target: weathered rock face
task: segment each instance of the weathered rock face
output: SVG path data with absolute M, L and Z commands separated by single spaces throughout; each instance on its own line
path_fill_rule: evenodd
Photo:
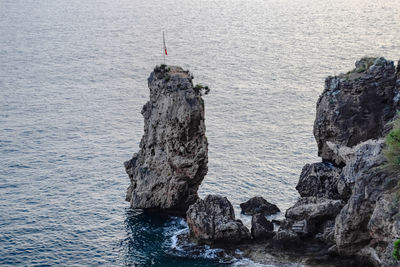
M 268 239 L 273 237 L 274 235 L 274 231 L 273 233 L 274 228 L 273 223 L 269 221 L 266 219 L 264 214 L 260 213 L 252 215 L 251 226 L 251 234 L 254 239 Z
M 316 119 L 314 125 L 314 133 L 318 146 L 318 154 L 325 160 L 331 161 L 337 164 L 343 164 L 342 160 L 333 153 L 331 149 L 326 143 L 330 141 L 336 144 L 351 147 L 369 139 L 376 139 L 382 136 L 385 124 L 394 116 L 396 109 L 393 99 L 395 95 L 396 81 L 396 70 L 392 61 L 388 61 L 383 58 L 371 59 L 373 58 L 364 58 L 356 63 L 356 69 L 348 73 L 333 77 L 328 77 L 325 82 L 325 89 L 317 103 Z
M 397 214 L 400 214 L 400 206 L 396 194 L 385 193 L 377 202 L 376 206 L 372 214 L 367 226 L 370 235 L 375 241 L 380 242 L 391 242 L 393 237 L 400 237 L 400 221 Z
M 247 215 L 251 215 L 259 213 L 263 213 L 265 215 L 271 215 L 280 212 L 280 209 L 274 204 L 270 203 L 266 200 L 260 196 L 256 196 L 243 203 L 240 204 L 243 213 Z
M 385 187 L 385 183 L 390 179 L 389 175 L 384 168 L 378 168 L 383 162 L 382 150 L 383 144 L 383 140 L 369 140 L 351 149 L 347 149 L 352 156 L 349 160 L 343 172 L 344 176 L 342 179 L 346 185 L 354 183 L 352 187 L 352 193 L 348 201 L 336 219 L 335 230 L 335 239 L 338 250 L 342 253 L 353 254 L 362 247 L 369 243 L 371 237 L 367 229 L 368 223 L 374 210 L 376 201 L 380 198 Z
M 348 199 L 350 196 L 354 186 L 355 181 L 360 180 L 364 176 L 364 172 L 374 167 L 382 165 L 384 162 L 384 158 L 382 152 L 384 144 L 384 139 L 377 140 L 368 140 L 357 145 L 351 148 L 343 146 L 334 145 L 328 142 L 328 146 L 330 146 L 332 150 L 337 155 L 347 164 L 342 170 L 337 186 L 339 194 L 342 199 Z
M 323 221 L 323 220 L 335 218 L 342 208 L 344 204 L 342 200 L 335 200 L 323 198 L 311 197 L 306 197 L 298 200 L 298 201 L 293 207 L 289 208 L 286 212 L 286 218 L 292 219 L 297 221 L 307 219 L 305 220 Z
M 132 208 L 155 210 L 177 214 L 185 214 L 187 208 L 197 200 L 197 190 L 207 172 L 208 152 L 208 143 L 205 135 L 204 112 L 204 103 L 199 92 L 193 88 L 191 75 L 179 67 L 156 67 L 148 79 L 148 84 L 150 91 L 150 100 L 143 106 L 142 113 L 144 120 L 144 133 L 140 145 L 140 151 L 134 155 L 132 159 L 124 163 L 131 182 L 127 194 L 127 201 L 130 201 Z
M 314 126 L 314 135 L 317 141 L 319 153 L 323 162 L 305 165 L 296 188 L 302 197 L 294 206 L 288 209 L 279 231 L 274 238 L 282 241 L 305 237 L 312 240 L 321 241 L 330 247 L 329 253 L 351 256 L 361 259 L 368 264 L 379 266 L 398 266 L 399 262 L 395 262 L 392 256 L 394 240 L 400 238 L 400 211 L 396 193 L 399 176 L 389 172 L 385 166 L 385 159 L 383 153 L 384 137 L 392 127 L 389 123 L 395 116 L 396 109 L 400 108 L 400 64 L 395 71 L 393 62 L 380 58 L 375 59 L 365 58 L 356 63 L 356 69 L 349 73 L 327 78 L 324 91 L 317 104 L 317 114 Z
M 353 193 L 348 202 L 337 217 L 335 225 L 335 239 L 338 250 L 343 254 L 353 254 L 358 250 L 369 243 L 371 239 L 367 227 L 373 211 L 375 207 L 375 203 L 382 193 L 383 187 L 383 183 L 387 176 L 384 172 L 375 171 L 371 171 L 361 180 L 356 181 L 353 191 Z
M 337 190 L 337 186 L 339 179 L 341 169 L 336 167 L 329 163 L 323 162 L 319 163 L 307 164 L 303 167 L 298 184 L 297 183 L 296 189 L 302 197 L 311 197 L 309 196 L 324 197 L 334 199 L 339 199 L 339 194 Z
M 190 232 L 190 236 L 199 244 L 204 244 L 223 243 L 227 244 L 232 243 L 236 243 L 250 238 L 250 233 L 240 220 L 235 220 L 235 216 L 233 208 L 231 204 L 226 197 L 223 197 L 215 195 L 208 195 L 204 200 L 198 199 L 195 204 L 191 205 L 186 213 L 186 217 Z

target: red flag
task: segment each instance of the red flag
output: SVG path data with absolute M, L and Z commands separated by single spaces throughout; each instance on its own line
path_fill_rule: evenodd
M 163 43 L 165 55 L 168 55 L 166 46 L 165 42 L 164 31 L 163 34 Z

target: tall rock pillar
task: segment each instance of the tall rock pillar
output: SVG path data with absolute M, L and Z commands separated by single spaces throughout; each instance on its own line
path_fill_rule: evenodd
M 139 152 L 134 154 L 132 159 L 124 163 L 126 171 L 130 179 L 130 186 L 128 187 L 126 200 L 130 202 L 132 208 L 137 208 L 162 212 L 171 214 L 184 215 L 189 206 L 198 199 L 197 190 L 207 172 L 208 154 L 208 144 L 205 132 L 204 102 L 200 91 L 193 87 L 192 78 L 189 72 L 179 67 L 162 65 L 161 67 L 156 67 L 148 79 L 148 86 L 150 90 L 150 100 L 143 106 L 142 113 L 144 120 L 144 134 L 141 140 Z

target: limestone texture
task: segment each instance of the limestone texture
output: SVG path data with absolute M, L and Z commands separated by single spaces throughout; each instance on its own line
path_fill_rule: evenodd
M 343 146 L 352 147 L 360 143 L 369 139 L 377 139 L 383 135 L 386 123 L 392 119 L 396 111 L 396 105 L 394 101 L 396 82 L 396 70 L 393 62 L 382 58 L 364 58 L 356 62 L 356 68 L 352 71 L 348 73 L 333 77 L 328 77 L 325 82 L 325 88 L 317 103 L 316 119 L 314 125 L 314 135 L 318 145 L 318 154 L 325 160 L 331 161 L 339 165 L 344 163 L 341 159 L 335 155 L 327 144 L 329 141 Z
M 296 189 L 302 197 L 308 197 L 312 196 L 323 197 L 334 199 L 339 199 L 339 194 L 337 190 L 337 187 L 341 170 L 340 168 L 334 166 L 333 164 L 325 162 L 318 162 L 320 163 L 306 164 L 303 168 Z
M 317 102 L 317 112 L 314 127 L 314 135 L 318 145 L 318 152 L 322 162 L 305 165 L 296 188 L 301 196 L 297 203 L 286 211 L 285 219 L 274 239 L 279 240 L 295 240 L 295 235 L 299 238 L 306 237 L 306 240 L 318 240 L 329 246 L 327 254 L 358 259 L 366 266 L 400 266 L 400 262 L 392 257 L 394 241 L 400 238 L 399 174 L 388 169 L 384 158 L 385 136 L 393 126 L 392 122 L 396 117 L 396 111 L 400 106 L 400 65 L 395 68 L 393 62 L 382 58 L 364 58 L 356 62 L 356 67 L 353 71 L 333 77 L 328 77 L 325 82 L 325 89 Z
M 226 197 L 215 195 L 209 195 L 203 200 L 199 198 L 196 203 L 190 206 L 186 214 L 186 218 L 190 233 L 191 238 L 198 244 L 223 244 L 228 245 L 232 243 L 238 243 L 242 241 L 250 239 L 250 233 L 240 220 L 236 220 L 233 207 Z
M 140 143 L 140 151 L 134 154 L 131 160 L 125 162 L 125 169 L 131 181 L 127 191 L 126 200 L 130 202 L 131 208 L 136 208 L 180 215 L 184 215 L 190 205 L 196 202 L 198 198 L 197 191 L 199 186 L 207 172 L 208 154 L 208 145 L 205 133 L 204 102 L 200 92 L 193 87 L 191 74 L 179 67 L 162 65 L 161 67 L 156 67 L 148 79 L 148 86 L 150 90 L 150 100 L 143 106 L 142 113 L 144 120 L 144 133 Z
M 342 208 L 344 204 L 341 200 L 335 200 L 323 198 L 313 197 L 306 197 L 304 198 L 300 198 L 297 203 L 286 211 L 286 218 L 297 220 L 304 220 L 302 219 L 311 220 L 323 220 L 335 218 Z

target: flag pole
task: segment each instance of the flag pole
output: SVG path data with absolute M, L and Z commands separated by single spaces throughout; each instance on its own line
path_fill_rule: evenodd
M 164 66 L 165 64 L 165 41 L 164 30 L 163 32 L 163 54 Z
M 165 35 L 163 30 L 163 52 L 164 64 L 165 66 L 165 56 L 168 56 L 166 45 L 165 40 Z

